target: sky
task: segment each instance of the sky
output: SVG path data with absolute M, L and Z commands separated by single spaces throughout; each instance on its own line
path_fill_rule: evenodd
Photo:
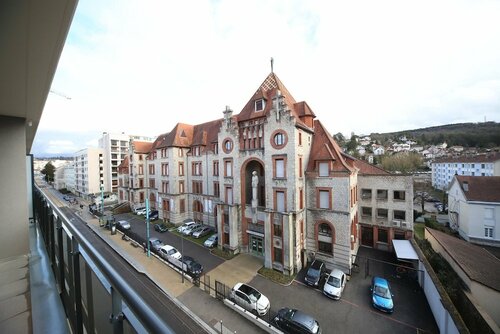
M 80 0 L 45 106 L 32 151 L 36 155 L 70 154 L 88 146 L 95 146 L 102 132 L 121 133 L 154 137 L 169 131 L 178 123 L 198 124 L 222 117 L 226 104 L 238 114 L 271 71 L 270 58 L 274 58 L 274 71 L 297 101 L 306 101 L 318 118 L 331 133 L 364 134 L 399 131 L 460 122 L 500 121 L 500 1 L 471 0 L 367 1 L 314 1 L 222 0 L 202 1 L 136 0 Z

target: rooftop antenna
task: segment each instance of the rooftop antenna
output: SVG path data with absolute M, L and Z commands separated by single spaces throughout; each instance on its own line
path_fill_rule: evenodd
M 271 73 L 273 73 L 273 66 L 274 60 L 272 56 L 270 60 L 271 64 Z

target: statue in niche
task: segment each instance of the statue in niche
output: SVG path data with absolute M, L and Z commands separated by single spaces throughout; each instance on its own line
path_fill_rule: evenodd
M 253 211 L 252 219 L 252 223 L 255 224 L 257 223 L 257 205 L 258 201 L 257 197 L 257 193 L 259 178 L 256 171 L 253 171 L 252 174 L 252 213 Z

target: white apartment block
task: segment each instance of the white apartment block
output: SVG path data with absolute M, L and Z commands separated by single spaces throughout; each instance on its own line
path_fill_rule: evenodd
M 104 185 L 106 176 L 105 172 L 106 168 L 104 156 L 104 150 L 101 148 L 86 148 L 75 153 L 74 163 L 75 175 L 75 193 L 87 199 L 91 195 L 96 195 L 100 193 L 101 189 Z
M 472 176 L 500 176 L 500 153 L 492 153 L 490 154 L 483 154 L 470 157 L 462 157 L 442 159 L 432 162 L 432 186 L 437 189 L 443 190 L 447 190 L 452 180 L 455 175 Z
M 75 161 L 70 161 L 69 163 L 65 165 L 64 170 L 64 180 L 65 186 L 67 190 L 74 193 L 75 189 Z
M 234 115 L 229 106 L 222 112 L 223 118 L 196 125 L 178 123 L 169 133 L 158 136 L 145 155 L 146 147 L 131 149 L 128 159 L 121 163 L 119 170 L 119 201 L 129 201 L 132 208 L 143 205 L 146 198 L 160 212 L 160 218 L 179 225 L 186 219 L 192 219 L 214 227 L 219 237 L 219 247 L 234 252 L 246 252 L 262 259 L 264 266 L 288 274 L 296 272 L 314 258 L 323 260 L 328 266 L 349 270 L 360 243 L 359 212 L 359 172 L 370 174 L 369 168 L 358 166 L 359 161 L 343 152 L 330 134 L 318 120 L 306 102 L 297 102 L 275 74 L 271 72 L 238 115 Z M 406 177 L 385 175 L 373 189 L 379 189 L 384 182 L 401 184 L 400 191 L 412 192 L 406 182 Z M 406 211 L 409 205 L 412 209 L 413 196 L 408 194 L 403 201 L 404 220 L 412 220 L 412 212 Z M 392 184 L 385 184 L 384 189 L 391 190 Z M 412 236 L 404 226 L 405 237 Z M 393 201 L 392 194 L 386 201 Z
M 123 133 L 119 134 L 115 134 L 104 132 L 102 136 L 99 140 L 98 146 L 104 150 L 104 162 L 107 167 L 104 172 L 105 176 L 104 181 L 104 192 L 117 192 L 118 184 L 118 167 L 128 153 L 129 142 L 130 136 Z

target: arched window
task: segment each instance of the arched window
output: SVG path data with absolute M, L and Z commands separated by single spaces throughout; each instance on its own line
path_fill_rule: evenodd
M 318 223 L 317 232 L 317 246 L 318 252 L 333 255 L 334 232 L 330 224 L 325 222 Z

